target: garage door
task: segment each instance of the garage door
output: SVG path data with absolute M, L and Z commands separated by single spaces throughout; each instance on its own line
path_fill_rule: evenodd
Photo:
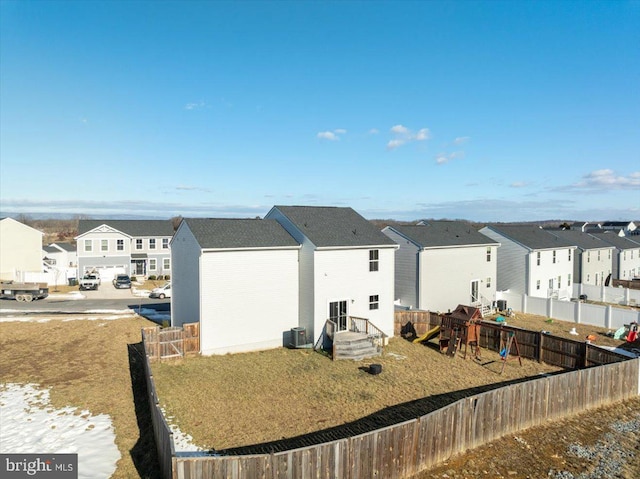
M 101 283 L 110 282 L 114 279 L 117 274 L 125 274 L 125 270 L 124 266 L 100 266 L 95 268 L 99 275 L 100 275 Z

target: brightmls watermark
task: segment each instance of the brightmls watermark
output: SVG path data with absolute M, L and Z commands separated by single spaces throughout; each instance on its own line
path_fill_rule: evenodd
M 78 454 L 0 454 L 0 477 L 10 479 L 78 479 Z

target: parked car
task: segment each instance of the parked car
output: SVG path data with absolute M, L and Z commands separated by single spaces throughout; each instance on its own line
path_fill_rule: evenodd
M 85 274 L 80 281 L 79 286 L 79 290 L 87 290 L 91 289 L 93 290 L 97 290 L 101 282 L 99 274 Z
M 113 280 L 113 284 L 116 289 L 125 288 L 131 288 L 131 280 L 129 276 L 128 275 L 118 274 Z
M 171 283 L 169 282 L 162 286 L 163 287 L 154 288 L 151 292 L 149 296 L 151 298 L 157 298 L 162 299 L 171 297 Z

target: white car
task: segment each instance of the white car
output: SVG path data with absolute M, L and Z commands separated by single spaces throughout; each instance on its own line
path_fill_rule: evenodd
M 163 287 L 154 288 L 151 292 L 149 296 L 151 298 L 157 298 L 162 299 L 171 297 L 171 283 L 169 282 L 162 286 Z

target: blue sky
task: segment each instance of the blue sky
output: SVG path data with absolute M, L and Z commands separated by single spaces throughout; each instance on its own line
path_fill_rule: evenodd
M 264 216 L 273 204 L 350 206 L 369 219 L 455 218 L 481 222 L 556 219 L 595 220 L 640 220 L 640 1 L 536 1 L 261 2 L 0 1 L 0 211 L 81 214 L 97 218 L 116 215 L 238 217 Z

